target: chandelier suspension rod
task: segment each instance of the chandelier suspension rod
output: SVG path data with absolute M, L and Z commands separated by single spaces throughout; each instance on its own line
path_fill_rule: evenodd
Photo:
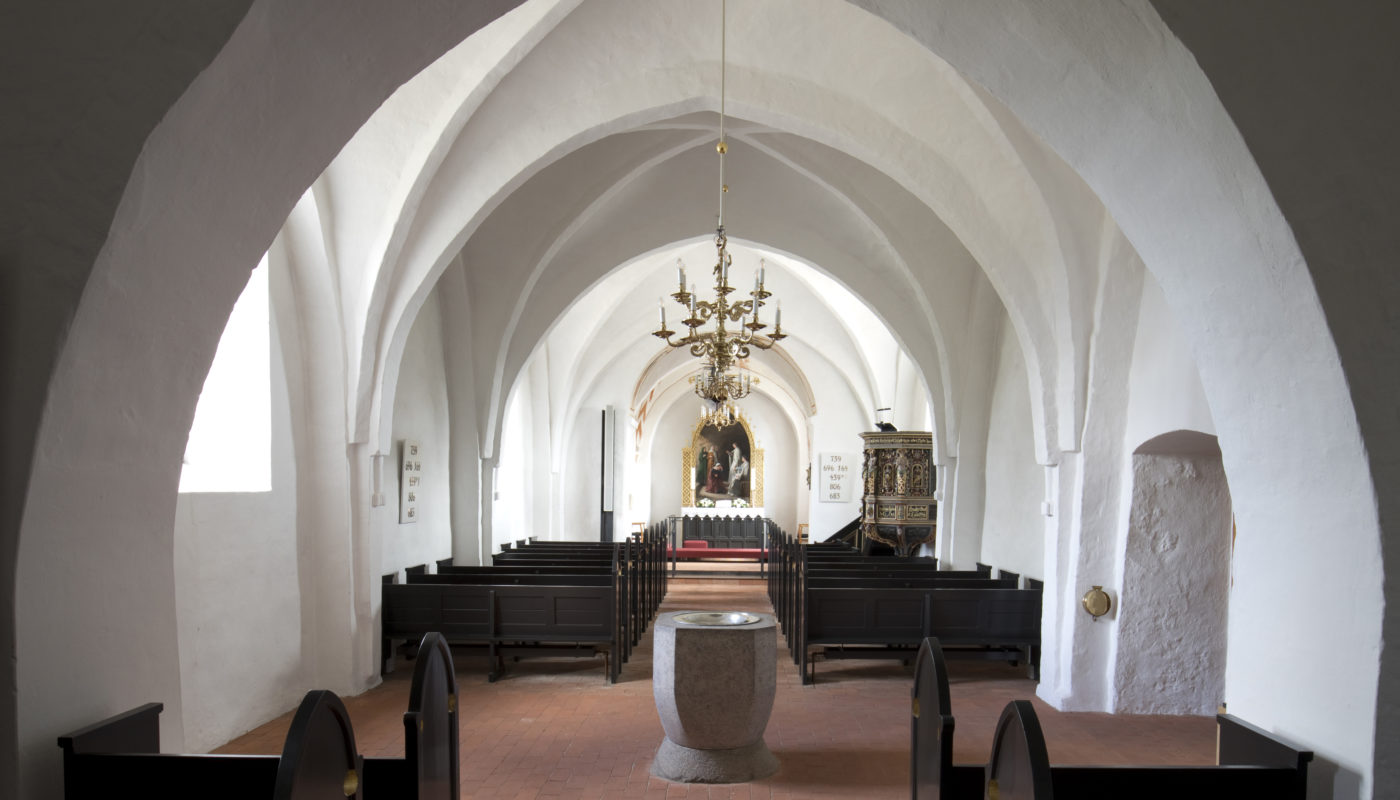
M 786 337 L 781 328 L 781 307 L 774 316 L 773 332 L 761 335 L 769 326 L 760 320 L 760 311 L 771 294 L 764 286 L 765 264 L 760 258 L 749 300 L 729 299 L 735 288 L 729 285 L 729 270 L 732 260 L 728 252 L 724 223 L 725 199 L 728 189 L 725 178 L 727 107 L 727 0 L 721 0 L 721 76 L 719 138 L 716 149 L 720 157 L 720 188 L 715 239 L 716 251 L 714 300 L 701 300 L 693 285 L 687 286 L 684 263 L 677 258 L 677 290 L 669 296 L 683 307 L 685 333 L 679 340 L 671 341 L 676 332 L 666 328 L 665 302 L 663 298 L 659 308 L 660 326 L 652 333 L 673 348 L 686 347 L 694 357 L 707 359 L 708 376 L 696 384 L 697 393 L 710 400 L 738 399 L 748 394 L 749 378 L 730 375 L 729 370 L 736 363 L 749 357 L 752 348 L 767 350 Z M 737 333 L 730 333 L 729 324 L 737 324 Z M 714 330 L 701 330 L 712 322 Z
M 725 105 L 726 83 L 726 46 L 727 0 L 721 0 L 721 93 L 719 139 L 717 148 L 720 158 L 720 177 L 719 210 L 717 218 L 717 228 L 724 229 L 724 200 L 727 187 L 725 180 L 725 156 L 727 149 L 727 144 L 725 138 Z

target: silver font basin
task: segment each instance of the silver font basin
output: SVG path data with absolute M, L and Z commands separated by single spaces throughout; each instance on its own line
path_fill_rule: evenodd
M 674 617 L 676 621 L 689 624 L 708 626 L 737 626 L 746 625 L 761 621 L 762 617 L 747 612 L 737 611 L 722 612 L 701 611 L 678 614 Z

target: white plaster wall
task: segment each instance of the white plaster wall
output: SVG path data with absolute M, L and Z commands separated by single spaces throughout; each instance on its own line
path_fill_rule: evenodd
M 637 420 L 630 413 L 622 415 L 625 428 L 623 439 L 622 463 L 624 494 L 623 504 L 630 532 L 633 521 L 651 525 L 651 467 L 649 453 L 643 453 L 638 449 L 639 439 L 636 433 Z
M 518 384 L 507 405 L 502 438 L 502 452 L 497 466 L 491 510 L 492 522 L 491 530 L 492 552 L 500 552 L 502 543 L 512 543 L 536 534 L 532 527 L 529 472 L 532 435 L 532 423 L 529 412 L 533 404 L 530 398 L 532 388 L 527 373 Z
M 1125 440 L 1129 450 L 1162 433 L 1177 430 L 1192 430 L 1214 435 L 1215 428 L 1194 359 L 1158 283 L 1148 274 L 1143 277 L 1138 326 L 1129 374 L 1129 399 L 1127 428 Z
M 655 522 L 680 512 L 682 496 L 683 474 L 680 458 L 681 451 L 690 445 L 692 432 L 699 406 L 698 401 L 692 402 L 683 400 L 665 407 L 659 415 L 654 417 L 655 433 L 652 438 L 649 455 L 652 471 L 652 480 L 650 493 L 651 521 Z
M 530 386 L 540 388 L 530 393 L 528 413 L 530 418 L 528 460 L 525 490 L 531 529 L 529 535 L 544 539 L 556 538 L 552 511 L 555 506 L 553 466 L 555 462 L 551 452 L 553 416 L 550 412 L 552 397 L 558 388 L 551 385 L 549 370 L 549 347 L 544 347 L 540 357 L 533 360 L 529 366 Z
M 795 533 L 797 522 L 797 500 L 800 484 L 805 482 L 805 463 L 798 462 L 799 446 L 796 432 L 781 408 L 766 395 L 755 393 L 739 403 L 749 421 L 754 440 L 753 445 L 764 450 L 764 494 L 763 505 L 766 516 L 787 531 Z M 674 464 L 679 462 L 679 451 L 675 451 Z M 654 453 L 654 458 L 665 458 L 661 453 Z
M 271 354 L 271 491 L 254 493 L 181 493 L 177 497 L 174 534 L 175 585 L 185 749 L 202 753 L 296 706 L 308 673 L 301 647 L 301 598 L 298 574 L 296 467 L 284 366 L 274 324 Z
M 422 307 L 407 340 L 400 365 L 393 414 L 393 451 L 385 457 L 381 476 L 386 505 L 375 509 L 374 520 L 379 537 L 380 573 L 386 573 L 448 557 L 452 552 L 451 491 L 451 440 L 441 310 L 436 293 Z M 421 490 L 418 494 L 418 522 L 400 524 L 402 444 L 405 439 L 420 442 L 423 467 Z
M 1116 711 L 1124 713 L 1205 715 L 1213 713 L 1224 698 L 1231 545 L 1231 500 L 1220 456 L 1134 455 L 1131 515 L 1118 619 L 1117 669 L 1115 677 Z
M 996 378 L 988 402 L 990 409 L 985 461 L 986 471 L 985 506 L 980 561 L 1033 577 L 1044 578 L 1044 525 L 1039 510 L 1044 494 L 1044 470 L 1035 460 L 1028 389 L 1024 362 L 1015 338 L 1004 329 L 998 355 Z
M 874 410 L 860 409 L 853 395 L 842 382 L 829 379 L 830 373 L 812 375 L 814 393 L 818 403 L 818 413 L 810 418 L 811 444 L 808 463 L 799 465 L 799 480 L 805 484 L 808 464 L 812 467 L 812 481 L 815 487 L 820 478 L 818 457 L 824 452 L 852 454 L 856 457 L 854 467 L 857 471 L 852 481 L 851 500 L 845 503 L 819 502 L 820 492 L 812 491 L 807 502 L 810 541 L 822 541 L 860 515 L 863 488 L 859 471 L 863 452 L 863 442 L 858 434 L 874 429 Z M 910 419 L 918 419 L 919 411 L 908 415 Z M 787 528 L 788 532 L 796 534 L 795 528 Z
M 579 409 L 568 444 L 566 466 L 563 472 L 561 492 L 565 506 L 559 539 L 579 541 L 599 541 L 601 477 L 599 469 L 600 459 L 602 407 L 589 405 Z
M 610 402 L 595 405 L 591 402 L 578 409 L 565 446 L 563 468 L 558 476 L 551 476 L 550 480 L 557 483 L 555 490 L 562 503 L 558 529 L 551 538 L 569 541 L 600 541 L 602 475 L 601 471 L 603 410 Z M 627 414 L 620 411 L 615 419 L 613 450 L 613 541 L 622 541 L 632 532 L 631 521 L 638 520 L 627 507 L 628 470 L 634 469 L 632 451 L 628 449 Z M 613 395 L 614 390 L 605 390 L 602 395 Z

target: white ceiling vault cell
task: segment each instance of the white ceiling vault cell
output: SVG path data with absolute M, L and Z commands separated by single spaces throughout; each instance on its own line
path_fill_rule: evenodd
M 336 218 L 373 235 L 330 232 L 338 251 L 369 252 L 365 276 L 346 282 L 346 326 L 360 328 L 352 426 L 357 440 L 387 437 L 380 410 L 392 406 L 388 362 L 438 275 L 459 255 L 468 275 L 475 359 L 494 365 L 493 378 L 475 386 L 485 454 L 493 451 L 505 395 L 528 355 L 572 297 L 633 255 L 703 232 L 713 216 L 713 123 L 718 91 L 717 27 L 708 4 L 679 2 L 636 4 L 606 1 L 577 4 L 528 3 L 496 23 L 470 58 L 461 47 L 400 89 L 347 148 L 324 180 L 336 193 Z M 984 99 L 935 56 L 875 18 L 837 0 L 824 0 L 819 8 L 737 2 L 731 10 L 729 95 L 734 109 L 731 235 L 792 253 L 823 268 L 878 307 L 927 380 L 949 445 L 956 429 L 955 383 L 965 349 L 956 340 L 973 282 L 989 278 L 1007 307 L 1031 371 L 1040 460 L 1075 444 L 1082 403 L 1084 335 L 1070 321 L 1074 309 L 1087 306 L 1094 281 L 1071 276 L 1062 241 L 1080 204 L 1051 205 L 1027 162 L 1028 136 L 1007 134 Z M 382 170 L 371 157 L 388 148 L 398 171 L 393 191 L 368 191 L 389 178 L 351 177 L 355 170 Z M 872 69 L 857 72 L 828 63 L 811 41 L 833 42 Z

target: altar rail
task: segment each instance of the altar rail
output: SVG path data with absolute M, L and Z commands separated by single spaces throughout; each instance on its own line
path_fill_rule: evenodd
M 776 523 L 766 517 L 750 516 L 676 516 L 667 517 L 666 524 L 673 575 L 676 567 L 677 552 L 683 548 L 686 542 L 705 542 L 708 549 L 723 551 L 723 555 L 728 556 L 736 554 L 751 555 L 763 565 L 766 559 L 770 534 L 770 529 L 776 531 Z

